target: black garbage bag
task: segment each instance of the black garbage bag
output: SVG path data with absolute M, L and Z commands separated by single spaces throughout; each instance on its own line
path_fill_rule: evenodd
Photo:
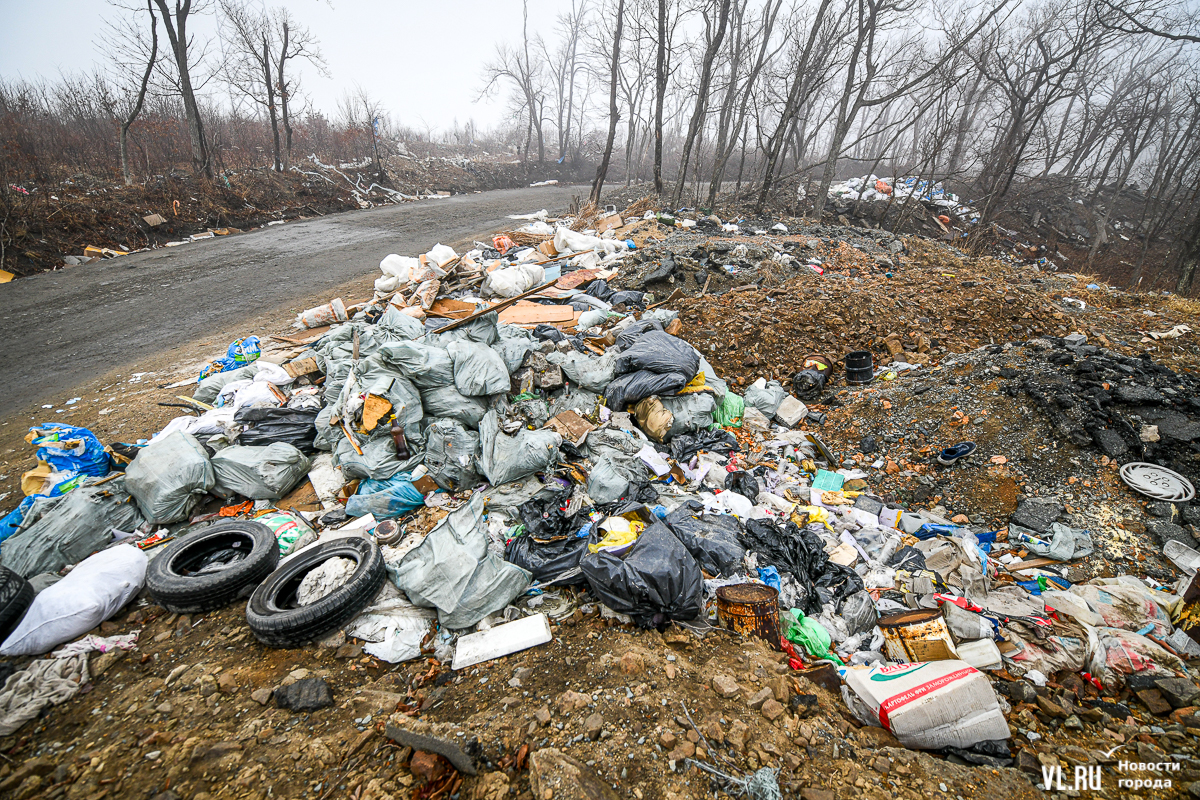
M 905 546 L 898 549 L 887 562 L 888 566 L 913 572 L 921 571 L 926 569 L 926 564 L 924 554 L 915 548 L 910 546 Z
M 542 492 L 517 508 L 518 514 L 526 529 L 526 535 L 539 542 L 548 542 L 568 538 L 574 538 L 577 531 L 588 523 L 590 507 L 581 508 L 576 514 L 567 517 L 566 510 L 571 500 L 572 490 L 571 486 L 565 486 L 553 492 Z
M 663 332 L 663 326 L 660 320 L 654 319 L 644 319 L 635 322 L 626 327 L 617 337 L 615 345 L 619 351 L 627 350 L 641 337 L 650 332 Z
M 675 394 L 687 384 L 690 378 L 684 374 L 676 372 L 658 373 L 647 370 L 642 370 L 621 375 L 607 385 L 604 394 L 609 408 L 618 411 L 623 411 L 627 405 L 634 404 L 650 395 L 670 396 Z
M 680 462 L 690 461 L 700 450 L 717 453 L 728 456 L 731 452 L 740 451 L 740 447 L 735 437 L 724 429 L 698 431 L 694 434 L 679 434 L 672 438 L 669 445 L 669 453 L 671 457 Z
M 234 420 L 247 427 L 238 436 L 237 443 L 246 446 L 266 445 L 276 442 L 291 444 L 305 454 L 316 453 L 314 442 L 317 435 L 316 422 L 320 409 L 300 409 L 257 407 L 243 407 L 235 413 Z
M 582 287 L 582 293 L 606 302 L 616 292 L 608 286 L 607 281 L 602 279 L 597 279 Z
M 592 591 L 604 603 L 615 611 L 629 615 L 641 627 L 664 627 L 668 620 L 693 620 L 701 614 L 703 606 L 703 578 L 699 566 L 677 536 L 661 522 L 656 522 L 646 529 L 632 545 L 620 555 L 604 551 L 586 554 L 580 561 L 580 566 Z
M 543 324 L 539 324 L 532 331 L 533 336 L 540 341 L 550 341 L 555 342 L 567 340 L 568 337 L 560 330 L 554 326 Z
M 579 567 L 582 556 L 587 554 L 588 537 L 573 536 L 549 542 L 537 542 L 527 534 L 516 537 L 509 542 L 505 550 L 505 560 L 531 572 L 535 581 L 542 583 L 550 582 L 556 578 Z M 561 585 L 585 585 L 587 582 L 581 572 L 572 576 L 555 582 Z
M 660 331 L 650 331 L 638 337 L 630 347 L 619 355 L 615 363 L 616 373 L 620 375 L 642 371 L 682 374 L 685 376 L 685 383 L 696 376 L 700 368 L 700 357 L 693 347 L 680 339 Z
M 623 305 L 641 307 L 645 304 L 645 293 L 634 290 L 624 290 L 611 293 L 609 297 L 604 299 L 614 307 Z
M 743 545 L 760 556 L 760 561 L 775 567 L 781 573 L 789 573 L 805 591 L 800 607 L 807 615 L 819 614 L 824 604 L 832 604 L 837 612 L 847 596 L 865 588 L 862 579 L 851 569 L 830 561 L 819 536 L 806 528 L 801 528 L 789 521 L 782 528 L 768 520 L 747 520 L 745 532 L 741 538 Z
M 753 502 L 757 502 L 757 498 L 760 491 L 760 487 L 757 479 L 750 473 L 743 471 L 735 471 L 727 474 L 726 479 L 726 489 L 742 495 Z
M 664 522 L 678 537 L 703 570 L 710 575 L 731 575 L 741 570 L 745 551 L 739 541 L 742 527 L 737 518 L 730 515 L 702 515 L 703 504 L 694 500 L 688 500 L 669 514 Z

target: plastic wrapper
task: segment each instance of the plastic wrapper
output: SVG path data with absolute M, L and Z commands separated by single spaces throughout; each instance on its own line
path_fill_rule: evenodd
M 59 423 L 48 423 L 30 429 L 27 440 L 37 448 L 36 454 L 37 460 L 50 464 L 54 475 L 52 486 L 43 488 L 40 494 L 54 496 L 62 494 L 76 487 L 80 483 L 79 476 L 104 477 L 110 470 L 110 459 L 102 443 L 90 430 Z
M 408 473 L 398 473 L 384 480 L 365 480 L 360 483 L 356 493 L 347 500 L 345 509 L 348 516 L 359 517 L 371 514 L 377 519 L 386 519 L 400 516 L 424 506 L 424 498 L 420 491 L 415 488 Z
M 260 446 L 275 443 L 285 443 L 309 455 L 318 449 L 316 442 L 318 433 L 316 423 L 321 411 L 316 409 L 269 408 L 244 407 L 236 411 L 234 420 L 244 427 L 237 439 L 238 444 L 249 446 Z
M 617 612 L 629 615 L 634 622 L 644 627 L 664 625 L 669 619 L 692 620 L 700 616 L 703 605 L 703 578 L 699 566 L 676 535 L 659 521 L 648 527 L 628 549 L 619 554 L 608 551 L 587 554 L 581 559 L 580 566 L 592 590 L 602 602 Z
M 732 575 L 742 570 L 745 551 L 739 540 L 742 525 L 735 517 L 728 515 L 701 514 L 704 505 L 694 500 L 686 500 L 663 520 L 680 540 L 704 572 L 712 575 L 725 576 Z
M 0 564 L 27 578 L 45 572 L 57 572 L 65 566 L 78 563 L 91 553 L 107 545 L 112 539 L 112 530 L 133 531 L 145 521 L 138 506 L 126 490 L 124 477 L 118 477 L 98 486 L 90 485 L 99 479 L 89 478 L 84 484 L 63 497 L 37 500 L 27 510 L 18 530 L 0 543 Z
M 799 609 L 793 608 L 788 611 L 788 626 L 783 635 L 787 640 L 800 645 L 814 658 L 831 660 L 841 663 L 841 661 L 831 649 L 832 639 L 829 632 L 815 619 L 807 616 Z
M 500 432 L 498 415 L 495 411 L 489 411 L 480 422 L 480 447 L 479 467 L 490 483 L 498 485 L 547 470 L 558 461 L 558 446 L 562 443 L 562 437 L 554 431 L 521 429 L 514 437 Z
M 1078 529 L 1055 522 L 1050 525 L 1049 539 L 1033 531 L 1029 531 L 1018 526 L 1011 526 L 1010 534 L 1023 533 L 1028 535 L 1019 540 L 1029 550 L 1037 556 L 1052 558 L 1061 561 L 1071 561 L 1087 557 L 1094 552 L 1094 547 L 1089 531 Z
M 482 480 L 474 468 L 479 454 L 479 434 L 468 430 L 456 420 L 437 420 L 426 429 L 426 448 L 424 462 L 430 476 L 438 486 L 448 491 L 455 492 L 476 487 Z
M 215 475 L 207 453 L 197 440 L 189 434 L 176 432 L 153 440 L 142 449 L 126 469 L 125 489 L 133 496 L 146 520 L 158 524 L 176 522 L 187 518 L 200 501 L 215 485 Z
M 743 398 L 726 390 L 721 403 L 716 406 L 712 414 L 712 423 L 722 427 L 741 427 L 745 409 L 745 404 Z
M 488 615 L 501 610 L 529 587 L 530 573 L 490 552 L 483 513 L 485 500 L 482 493 L 475 493 L 469 502 L 451 513 L 434 527 L 420 545 L 407 553 L 395 567 L 387 566 L 392 579 L 414 605 L 437 609 L 440 623 L 448 629 L 462 629 L 474 625 Z
M 0 646 L 0 655 L 9 656 L 35 655 L 47 652 L 61 644 L 76 639 L 114 615 L 132 599 L 144 586 L 148 557 L 134 545 L 122 544 L 83 559 L 68 575 L 36 596 L 19 624 Z
M 508 267 L 496 269 L 486 274 L 480 292 L 485 297 L 513 298 L 546 282 L 544 268 L 532 263 L 525 263 Z
M 1142 675 L 1172 677 L 1177 673 L 1187 674 L 1186 665 L 1177 657 L 1146 637 L 1130 631 L 1117 628 L 1103 627 L 1089 631 L 1089 671 L 1106 689 L 1113 691 L 1122 687 L 1131 675 Z
M 557 482 L 550 482 L 547 488 L 531 499 L 519 506 L 518 514 L 525 528 L 525 534 L 537 542 L 546 542 L 575 537 L 578 531 L 589 523 L 588 514 L 591 509 L 578 503 L 572 508 L 571 500 L 574 490 L 569 486 L 557 486 Z
M 508 369 L 501 355 L 487 345 L 469 341 L 451 342 L 446 348 L 453 362 L 455 386 L 461 394 L 470 397 L 486 396 L 509 391 L 511 383 Z
M 471 429 L 476 429 L 489 408 L 484 398 L 463 396 L 454 385 L 445 386 L 421 390 L 421 399 L 424 410 L 428 417 L 452 419 Z
M 781 383 L 775 380 L 768 382 L 759 379 L 746 390 L 743 397 L 745 405 L 756 408 L 769 419 L 773 417 L 787 394 Z
M 659 395 L 661 399 L 676 393 L 688 383 L 689 377 L 679 372 L 656 373 L 648 370 L 623 374 L 609 382 L 602 390 L 609 408 L 618 411 L 625 410 L 626 406 L 634 404 L 643 399 L 652 395 Z
M 210 460 L 215 476 L 215 484 L 212 492 L 219 497 L 227 498 L 237 495 L 253 500 L 266 499 L 278 499 L 286 494 L 307 475 L 310 465 L 309 459 L 297 448 L 280 441 L 264 446 L 233 446 L 222 449 Z
M 378 351 L 379 358 L 385 365 L 395 370 L 408 379 L 417 389 L 424 390 L 452 385 L 454 381 L 453 363 L 449 354 L 445 349 L 418 341 L 405 341 L 385 344 Z
M 695 377 L 699 371 L 699 357 L 693 347 L 682 340 L 660 331 L 651 331 L 640 336 L 628 349 L 621 352 L 616 361 L 616 371 L 620 375 L 642 371 L 657 373 L 682 373 L 685 377 L 685 383 Z

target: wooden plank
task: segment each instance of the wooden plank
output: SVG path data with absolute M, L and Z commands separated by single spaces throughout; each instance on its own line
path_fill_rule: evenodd
M 500 311 L 553 285 L 555 281 L 551 281 L 515 297 L 494 305 L 487 309 L 481 310 L 467 317 L 453 321 L 434 332 L 439 333 L 454 329 L 483 315 L 492 311 Z M 418 338 L 424 338 L 425 334 Z
M 1047 566 L 1058 566 L 1063 567 L 1068 566 L 1066 562 L 1059 561 L 1051 558 L 1040 557 L 1007 565 L 1006 569 L 1010 572 L 1017 572 Z
M 570 321 L 575 318 L 575 311 L 571 306 L 561 305 L 545 305 L 529 302 L 522 302 L 514 305 L 500 313 L 499 322 L 517 325 L 534 325 L 544 323 L 557 323 Z
M 364 400 L 362 415 L 363 428 L 368 431 L 373 431 L 382 419 L 392 411 L 392 404 L 384 397 L 372 394 L 367 394 Z
M 314 357 L 307 357 L 302 359 L 290 361 L 282 366 L 291 377 L 295 378 L 314 373 L 319 372 L 320 369 Z
M 430 316 L 453 319 L 457 319 L 475 312 L 476 308 L 475 304 L 450 298 L 440 298 L 434 302 L 426 313 Z

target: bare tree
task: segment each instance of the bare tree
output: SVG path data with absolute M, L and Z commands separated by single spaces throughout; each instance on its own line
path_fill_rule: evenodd
M 169 8 L 166 0 L 154 0 L 160 12 L 170 42 L 178 73 L 179 86 L 191 143 L 193 170 L 211 178 L 213 172 L 191 75 L 192 64 L 189 54 L 192 42 L 187 33 L 188 16 L 201 10 L 199 3 L 193 8 L 193 0 L 175 0 L 174 13 Z
M 702 59 L 696 89 L 696 99 L 684 141 L 675 191 L 673 197 L 673 204 L 678 205 L 682 197 L 688 167 L 693 147 L 700 132 L 709 98 L 709 87 L 712 79 L 713 63 L 720 49 L 728 24 L 730 14 L 731 0 L 714 0 L 716 4 L 716 31 L 712 32 L 712 23 L 707 7 L 703 13 L 705 22 L 707 43 Z
M 601 162 L 598 167 L 589 200 L 598 205 L 610 162 L 619 118 L 619 109 L 617 97 L 617 90 L 619 78 L 621 41 L 623 33 L 625 0 L 618 0 L 616 12 L 616 24 L 614 32 L 610 76 L 609 128 Z
M 538 42 L 543 55 L 549 67 L 553 106 L 558 144 L 558 159 L 561 163 L 565 158 L 571 139 L 573 123 L 582 122 L 575 114 L 575 95 L 579 75 L 584 68 L 580 45 L 586 25 L 587 11 L 586 0 L 571 0 L 571 8 L 568 13 L 559 15 L 557 22 L 560 39 L 557 49 L 552 54 L 543 39 Z
M 121 47 L 111 48 L 112 68 L 112 86 L 120 98 L 114 98 L 105 104 L 112 107 L 119 121 L 119 147 L 120 165 L 124 184 L 128 186 L 133 183 L 128 154 L 128 142 L 130 129 L 142 112 L 150 83 L 158 58 L 157 20 L 151 0 L 147 0 L 145 10 L 149 17 L 148 26 L 141 18 L 140 10 L 134 11 L 132 16 L 122 16 L 119 21 L 109 21 L 107 25 L 112 40 L 121 42 Z M 97 96 L 108 98 L 109 81 L 97 86 Z M 149 42 L 145 41 L 148 27 Z
M 485 66 L 485 85 L 480 96 L 486 95 L 498 83 L 503 80 L 510 81 L 517 89 L 521 98 L 521 107 L 527 114 L 528 125 L 525 151 L 528 152 L 530 138 L 536 133 L 539 163 L 545 163 L 545 142 L 543 125 L 546 99 L 543 70 L 540 62 L 534 62 L 530 51 L 540 45 L 540 38 L 531 39 L 529 34 L 528 17 L 528 1 L 524 0 L 523 7 L 522 49 L 518 51 L 503 44 L 498 45 L 495 58 Z

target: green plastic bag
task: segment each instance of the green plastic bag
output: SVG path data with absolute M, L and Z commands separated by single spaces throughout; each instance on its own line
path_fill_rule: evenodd
M 714 422 L 710 429 L 714 429 L 722 427 L 731 427 L 740 428 L 742 424 L 742 418 L 744 414 L 745 406 L 743 398 L 731 392 L 727 391 L 722 402 L 714 412 L 713 416 Z
M 814 657 L 833 660 L 839 664 L 843 663 L 837 655 L 832 652 L 830 635 L 819 622 L 807 617 L 799 608 L 792 608 L 789 612 L 792 616 L 785 637 L 793 643 L 802 645 L 808 653 Z

